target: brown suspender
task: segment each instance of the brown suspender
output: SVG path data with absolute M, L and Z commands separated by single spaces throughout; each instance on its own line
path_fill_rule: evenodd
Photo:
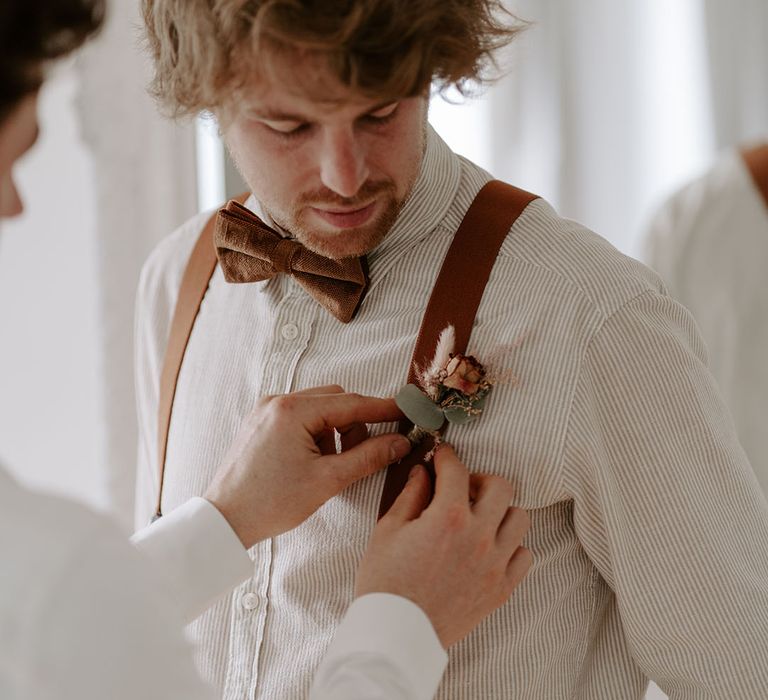
M 440 333 L 448 325 L 454 325 L 456 337 L 455 352 L 466 352 L 478 308 L 500 248 L 515 221 L 527 206 L 536 196 L 500 181 L 491 181 L 480 190 L 455 235 L 437 278 L 422 321 L 409 369 L 408 382 L 415 383 L 415 366 L 424 367 L 434 355 Z M 423 462 L 423 457 L 432 447 L 432 440 L 425 440 L 402 460 L 388 468 L 379 508 L 379 518 L 386 513 L 402 490 L 414 465 Z M 407 434 L 413 426 L 408 420 L 402 420 L 399 427 L 400 432 Z
M 741 155 L 753 180 L 756 187 L 760 193 L 767 207 L 768 207 L 768 143 L 763 145 L 742 151 Z
M 499 181 L 493 181 L 486 184 L 477 195 L 455 235 L 439 274 L 425 312 L 410 365 L 408 381 L 414 382 L 414 361 L 422 366 L 433 356 L 440 332 L 449 324 L 454 326 L 456 333 L 456 352 L 466 351 L 477 310 L 499 250 L 513 223 L 536 196 Z M 159 480 L 155 518 L 160 517 L 167 444 L 175 392 L 181 366 L 191 332 L 217 262 L 213 240 L 215 214 L 207 223 L 193 250 L 183 277 L 173 318 L 161 376 L 159 406 L 158 441 Z M 422 445 L 401 461 L 389 467 L 381 500 L 379 514 L 386 512 L 402 489 L 412 466 L 420 461 L 430 446 Z M 403 420 L 399 427 L 406 434 L 412 426 Z M 236 200 L 243 204 L 248 195 L 243 195 Z
M 167 446 L 172 412 L 178 378 L 189 339 L 207 289 L 217 264 L 216 250 L 214 244 L 214 233 L 216 218 L 215 213 L 207 222 L 194 247 L 183 275 L 172 321 L 160 379 L 158 419 L 158 454 L 159 476 L 158 489 L 154 519 L 159 518 L 162 514 L 161 508 Z M 245 193 L 235 199 L 243 205 L 251 193 Z

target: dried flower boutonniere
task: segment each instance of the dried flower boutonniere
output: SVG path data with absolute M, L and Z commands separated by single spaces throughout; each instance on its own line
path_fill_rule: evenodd
M 414 445 L 428 435 L 433 436 L 435 448 L 441 443 L 440 430 L 446 420 L 454 424 L 464 424 L 480 416 L 493 383 L 482 364 L 473 357 L 453 352 L 455 341 L 455 330 L 449 325 L 440 335 L 433 361 L 424 369 L 416 367 L 416 377 L 419 385 L 407 384 L 397 394 L 395 402 L 414 426 L 408 437 Z M 433 449 L 425 458 L 430 460 L 434 453 Z

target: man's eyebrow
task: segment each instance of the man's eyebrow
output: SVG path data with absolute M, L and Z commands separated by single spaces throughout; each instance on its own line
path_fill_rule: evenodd
M 269 108 L 252 108 L 248 110 L 250 116 L 260 119 L 271 121 L 293 121 L 302 122 L 309 121 L 306 117 L 297 114 L 293 114 Z
M 268 121 L 283 122 L 281 121 L 305 123 L 313 120 L 301 114 L 286 112 L 268 107 L 254 107 L 247 110 L 251 117 Z M 359 118 L 372 113 L 379 111 L 384 108 L 397 103 L 399 101 L 391 99 L 374 105 L 361 111 L 356 118 Z

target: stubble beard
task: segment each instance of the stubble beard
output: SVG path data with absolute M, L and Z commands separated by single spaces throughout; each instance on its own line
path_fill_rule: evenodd
M 308 249 L 320 255 L 333 259 L 340 259 L 365 255 L 378 246 L 386 237 L 394 225 L 407 198 L 397 199 L 394 182 L 374 182 L 365 184 L 354 198 L 343 198 L 328 190 L 304 194 L 294 205 L 284 222 L 274 219 Z M 314 224 L 310 219 L 315 218 L 310 212 L 312 207 L 318 206 L 330 209 L 336 206 L 348 210 L 365 206 L 374 200 L 379 210 L 374 219 L 359 227 L 332 230 L 330 225 Z
M 411 196 L 418 180 L 427 146 L 427 113 L 425 109 L 421 126 L 421 146 L 417 157 L 410 164 L 411 177 L 403 195 L 398 199 L 395 181 L 366 182 L 354 198 L 344 198 L 327 189 L 305 194 L 299 198 L 286 218 L 286 226 L 274 219 L 307 248 L 320 255 L 333 259 L 364 256 L 375 249 L 387 236 L 395 224 L 403 208 Z M 335 205 L 352 210 L 356 204 L 363 206 L 378 197 L 382 203 L 381 211 L 374 220 L 358 228 L 338 230 L 333 233 L 323 233 L 306 221 L 309 207 L 316 205 Z

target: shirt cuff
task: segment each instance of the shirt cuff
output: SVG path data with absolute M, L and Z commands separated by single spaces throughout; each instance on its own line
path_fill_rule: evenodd
M 448 658 L 428 617 L 418 605 L 403 597 L 385 593 L 372 593 L 356 599 L 349 608 L 324 659 L 318 676 L 322 676 L 322 666 L 331 669 L 339 664 L 343 667 L 345 660 L 360 655 L 379 657 L 398 669 L 407 688 L 413 692 L 409 697 L 427 700 L 433 698 L 447 664 Z
M 148 557 L 169 588 L 170 595 L 181 605 L 181 611 L 187 623 L 196 618 L 221 596 L 253 575 L 253 564 L 246 550 L 224 517 L 213 504 L 203 498 L 195 497 L 138 532 L 131 539 L 132 543 Z

